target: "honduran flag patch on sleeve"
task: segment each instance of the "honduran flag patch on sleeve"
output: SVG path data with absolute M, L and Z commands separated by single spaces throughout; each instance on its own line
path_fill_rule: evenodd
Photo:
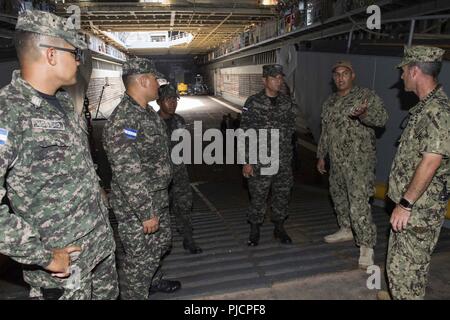
M 8 132 L 9 134 L 8 130 L 1 128 L 0 129 L 0 145 L 5 145 L 7 143 L 8 137 Z
M 129 128 L 125 128 L 123 131 L 126 137 L 129 139 L 135 140 L 137 137 L 138 130 L 131 129 Z

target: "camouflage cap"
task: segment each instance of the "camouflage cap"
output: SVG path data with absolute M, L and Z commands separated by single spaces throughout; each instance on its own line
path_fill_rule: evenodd
M 405 46 L 404 51 L 404 56 L 402 62 L 396 68 L 400 68 L 408 64 L 418 62 L 442 62 L 445 50 L 437 47 L 425 46 L 415 46 L 409 47 Z
M 285 76 L 285 74 L 283 72 L 283 67 L 279 64 L 273 64 L 271 65 L 264 65 L 263 68 L 263 77 L 271 76 L 274 77 L 280 74 L 283 76 Z
M 69 23 L 67 19 L 48 12 L 36 10 L 26 10 L 19 14 L 16 25 L 16 30 L 21 30 L 64 39 L 69 43 L 75 47 L 83 50 L 87 49 L 87 45 L 83 38 L 83 36 Z
M 155 76 L 156 79 L 165 78 L 165 76 L 157 71 L 153 61 L 149 59 L 143 58 L 135 57 L 127 60 L 123 65 L 123 71 L 122 75 L 125 76 L 125 75 L 140 74 L 150 73 Z
M 332 68 L 333 73 L 335 69 L 339 67 L 345 67 L 352 71 L 353 74 L 354 72 L 354 70 L 352 65 L 350 61 L 346 60 L 340 60 L 336 62 Z
M 159 88 L 159 92 L 158 93 L 159 99 L 162 99 L 174 97 L 178 98 L 180 97 L 175 87 L 170 84 L 166 84 L 168 85 L 164 85 Z

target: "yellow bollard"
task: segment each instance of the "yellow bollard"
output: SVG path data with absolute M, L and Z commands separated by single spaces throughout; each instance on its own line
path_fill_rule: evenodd
M 448 206 L 446 218 L 449 219 L 450 219 L 450 203 L 449 201 Z
M 375 185 L 375 193 L 374 197 L 377 199 L 381 200 L 385 200 L 385 199 L 387 192 L 387 185 L 383 183 L 377 182 Z

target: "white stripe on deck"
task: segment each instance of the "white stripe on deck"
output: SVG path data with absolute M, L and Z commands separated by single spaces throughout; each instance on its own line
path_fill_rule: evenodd
M 208 97 L 212 100 L 220 104 L 233 111 L 238 113 L 242 113 L 242 111 L 230 105 L 215 98 L 211 97 Z
M 317 146 L 311 143 L 301 139 L 299 139 L 297 140 L 300 145 L 309 150 L 313 152 L 317 152 Z

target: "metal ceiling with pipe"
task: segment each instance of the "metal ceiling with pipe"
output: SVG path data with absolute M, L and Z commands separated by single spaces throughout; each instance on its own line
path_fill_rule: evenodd
M 162 31 L 186 32 L 193 34 L 193 40 L 187 44 L 164 49 L 142 49 L 130 50 L 130 53 L 144 55 L 153 54 L 200 54 L 210 52 L 216 47 L 248 29 L 253 25 L 261 23 L 274 18 L 275 14 L 274 6 L 261 5 L 259 0 L 224 1 L 220 0 L 165 0 L 158 2 L 128 1 L 84 1 L 66 1 L 57 4 L 57 15 L 68 16 L 67 8 L 72 5 L 80 6 L 81 12 L 81 25 L 83 29 L 97 34 L 107 41 L 112 41 L 100 32 L 139 32 Z

